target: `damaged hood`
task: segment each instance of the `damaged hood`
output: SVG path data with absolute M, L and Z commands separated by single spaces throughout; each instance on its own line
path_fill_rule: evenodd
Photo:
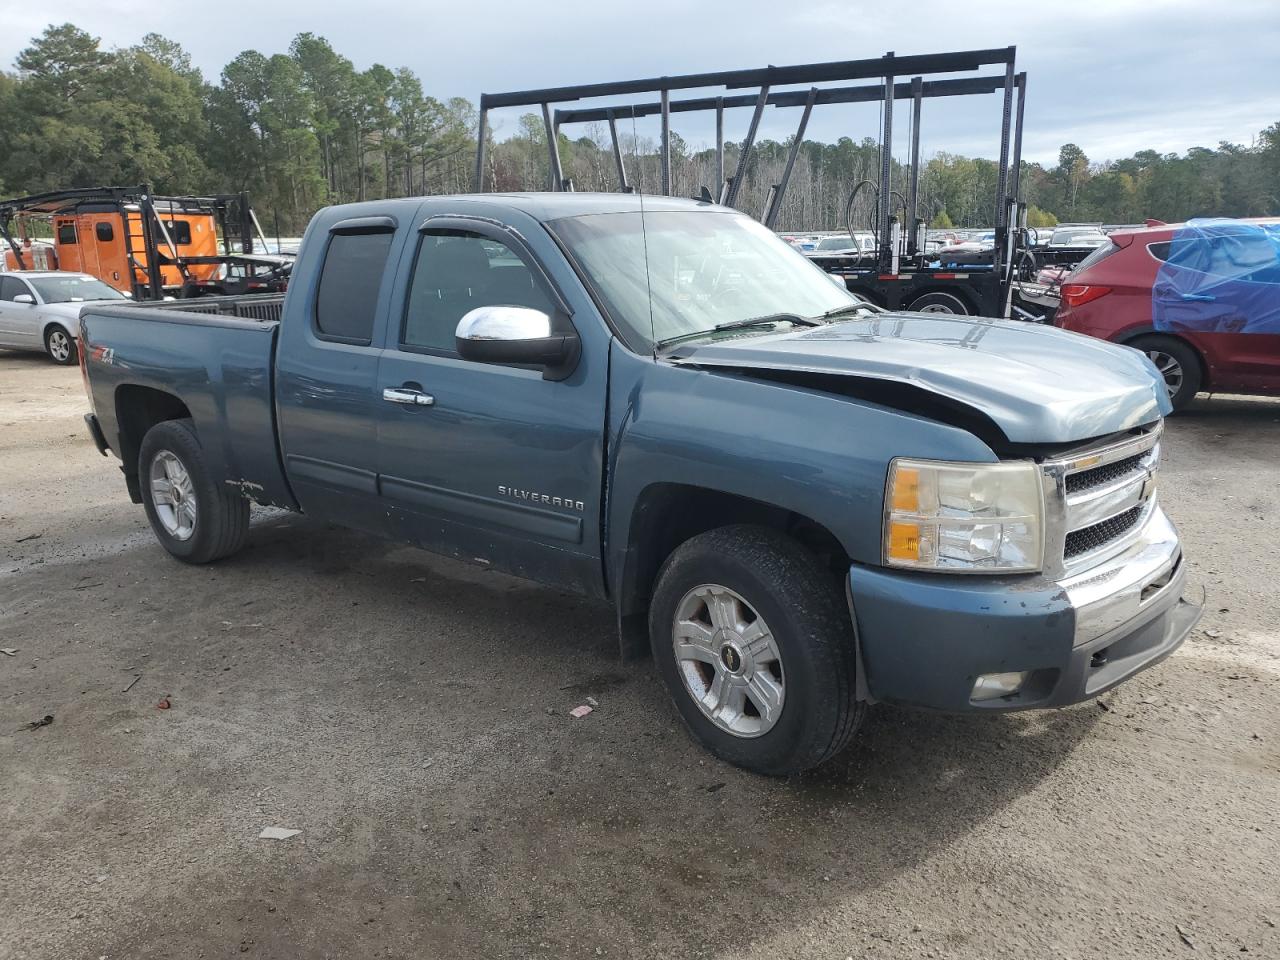
M 907 384 L 973 408 L 990 418 L 1012 442 L 1023 443 L 1066 443 L 1126 430 L 1168 414 L 1171 410 L 1164 382 L 1146 356 L 1139 351 L 1035 323 L 940 314 L 883 313 L 784 334 L 744 337 L 682 348 L 670 357 L 676 364 L 710 368 L 804 372 Z

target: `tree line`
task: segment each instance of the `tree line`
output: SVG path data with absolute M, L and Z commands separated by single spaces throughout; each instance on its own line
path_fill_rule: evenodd
M 375 65 L 360 71 L 320 36 L 300 32 L 285 53 L 243 52 L 225 66 L 216 82 L 205 79 L 180 44 L 150 33 L 135 46 L 105 51 L 96 38 L 71 24 L 49 27 L 17 56 L 15 71 L 0 73 L 0 197 L 73 187 L 149 183 L 159 194 L 182 195 L 249 191 L 266 231 L 295 234 L 321 205 L 378 198 L 471 190 L 478 114 L 471 100 L 429 96 L 412 70 Z M 1023 163 L 1020 175 L 1033 226 L 1048 226 L 1060 221 L 1139 222 L 1147 216 L 1174 222 L 1196 216 L 1254 216 L 1280 213 L 1280 121 L 1259 133 L 1251 145 L 1226 143 L 1176 154 L 1144 150 L 1122 160 L 1094 162 L 1075 143 L 1062 146 L 1057 165 Z M 876 140 L 844 138 L 831 143 L 804 140 L 777 223 L 779 229 L 811 230 L 870 226 L 874 191 L 864 186 L 850 206 L 850 194 L 859 182 L 878 179 L 880 148 Z M 993 223 L 997 162 L 939 152 L 921 166 L 918 214 L 937 226 L 988 226 Z M 546 189 L 550 177 L 546 133 L 541 118 L 528 113 L 510 130 L 489 131 L 486 186 L 502 190 Z M 616 190 L 619 182 L 606 126 L 592 125 L 558 136 L 564 174 L 578 190 Z M 737 205 L 753 215 L 762 213 L 771 185 L 780 182 L 791 144 L 767 139 L 755 144 Z M 672 192 L 691 197 L 707 187 L 717 194 L 715 149 L 694 147 L 672 134 Z M 629 178 L 639 189 L 655 193 L 661 181 L 658 142 L 621 126 L 618 131 Z M 904 193 L 908 170 L 895 158 L 891 161 L 894 191 Z M 741 144 L 725 144 L 725 169 L 734 172 Z

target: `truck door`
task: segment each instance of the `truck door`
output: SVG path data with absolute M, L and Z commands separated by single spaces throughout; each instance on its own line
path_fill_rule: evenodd
M 582 592 L 599 592 L 601 580 L 599 524 L 608 351 L 595 351 L 586 343 L 575 371 L 564 381 L 544 380 L 541 370 L 466 361 L 457 356 L 454 337 L 458 321 L 473 308 L 498 304 L 530 307 L 570 320 L 563 296 L 523 238 L 491 221 L 456 217 L 430 218 L 405 248 L 400 276 L 408 279 L 393 306 L 377 380 L 382 397 L 378 419 L 379 483 L 395 536 L 432 550 Z
M 291 291 L 277 349 L 276 395 L 280 442 L 288 478 L 300 505 L 307 515 L 385 535 L 385 511 L 377 493 L 377 419 L 384 406 L 375 391 L 393 262 L 391 252 L 396 236 L 396 223 L 391 217 L 363 217 L 339 221 L 308 241 L 324 248 L 318 260 L 318 276 L 302 275 Z

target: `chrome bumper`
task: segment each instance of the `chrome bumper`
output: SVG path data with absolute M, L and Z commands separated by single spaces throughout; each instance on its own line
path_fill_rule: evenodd
M 1157 616 L 1178 602 L 1186 581 L 1178 535 L 1172 522 L 1157 504 L 1134 540 L 1126 549 L 1099 564 L 1060 582 L 1075 613 L 1074 647 L 1085 645 L 1127 624 L 1137 624 Z

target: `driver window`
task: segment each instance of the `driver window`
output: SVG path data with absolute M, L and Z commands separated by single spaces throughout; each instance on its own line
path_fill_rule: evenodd
M 401 345 L 428 352 L 455 354 L 455 329 L 463 316 L 476 307 L 498 305 L 523 306 L 554 314 L 554 306 L 536 281 L 532 272 L 521 256 L 503 241 L 468 231 L 440 229 L 423 231 L 415 261 L 402 331 Z

